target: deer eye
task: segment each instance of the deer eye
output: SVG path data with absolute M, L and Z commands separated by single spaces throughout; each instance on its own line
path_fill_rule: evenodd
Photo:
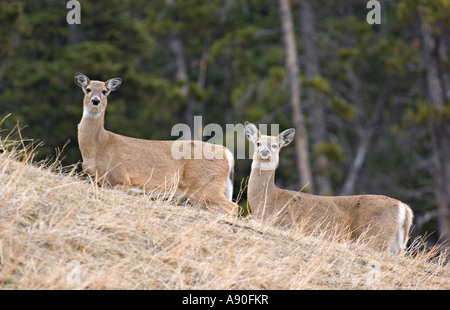
M 89 89 L 88 87 L 86 90 L 87 93 L 90 93 L 91 91 L 90 87 Z
M 102 94 L 104 95 L 108 92 L 106 90 L 102 90 Z
M 272 144 L 272 148 L 276 149 L 278 146 L 277 144 Z
M 261 146 L 261 142 L 257 142 L 257 146 L 260 147 Z

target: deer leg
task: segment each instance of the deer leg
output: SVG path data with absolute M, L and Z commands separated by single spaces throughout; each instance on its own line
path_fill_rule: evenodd
M 239 215 L 238 214 L 238 206 L 236 203 L 232 202 L 226 197 L 224 193 L 220 192 L 221 193 L 217 193 L 217 195 L 213 197 L 209 197 L 206 201 L 207 204 L 217 207 L 224 211 L 228 214 L 235 216 Z

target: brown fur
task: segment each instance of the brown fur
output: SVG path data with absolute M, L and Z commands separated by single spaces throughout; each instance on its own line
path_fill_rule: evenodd
M 412 218 L 412 210 L 405 205 L 405 218 L 403 222 L 399 223 L 399 215 L 400 201 L 385 196 L 375 195 L 341 196 L 317 196 L 299 192 L 280 189 L 274 183 L 275 169 L 278 164 L 280 148 L 290 143 L 293 138 L 293 132 L 283 132 L 277 137 L 261 135 L 253 124 L 246 123 L 246 134 L 250 141 L 255 142 L 255 150 L 248 188 L 248 201 L 254 217 L 263 220 L 272 219 L 278 225 L 289 227 L 300 225 L 308 231 L 324 231 L 328 229 L 338 230 L 348 237 L 354 240 L 359 239 L 370 241 L 370 245 L 376 249 L 396 251 L 405 247 Z M 398 245 L 399 235 L 399 229 L 403 230 L 404 239 Z M 268 149 L 270 153 L 270 158 L 261 158 L 261 153 L 267 153 Z M 277 148 L 272 148 L 275 144 Z
M 92 114 L 100 113 L 99 117 L 95 118 L 84 115 L 78 126 L 78 141 L 83 160 L 83 170 L 88 174 L 97 178 L 100 184 L 119 187 L 141 189 L 147 192 L 152 190 L 169 191 L 176 187 L 177 192 L 197 202 L 215 206 L 233 214 L 237 214 L 237 205 L 226 198 L 225 191 L 229 170 L 225 147 L 218 145 L 212 147 L 212 149 L 219 148 L 223 154 L 223 159 L 196 159 L 172 158 L 171 148 L 174 141 L 155 141 L 132 138 L 113 133 L 104 129 L 104 116 L 109 92 L 118 88 L 108 89 L 108 81 L 104 82 L 87 80 L 87 84 L 83 84 L 83 76 L 77 75 L 77 83 L 83 90 L 85 94 L 83 106 L 85 111 Z M 206 144 L 201 141 L 183 141 L 184 146 L 189 144 L 195 148 L 202 147 Z M 100 98 L 100 107 L 92 105 L 92 99 L 96 97 Z M 107 90 L 106 96 L 102 94 L 102 90 Z M 92 90 L 88 93 L 87 88 Z

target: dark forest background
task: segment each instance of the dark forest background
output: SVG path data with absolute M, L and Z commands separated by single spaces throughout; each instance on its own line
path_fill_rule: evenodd
M 297 129 L 295 145 L 282 149 L 276 183 L 283 188 L 298 189 L 308 183 L 306 191 L 324 195 L 362 194 L 367 193 L 388 195 L 409 204 L 415 213 L 413 236 L 434 232 L 429 239 L 434 242 L 443 234 L 441 242 L 450 236 L 450 60 L 449 56 L 450 0 L 381 0 L 381 24 L 370 25 L 366 20 L 368 0 L 329 1 L 319 0 L 264 1 L 256 0 L 137 0 L 81 1 L 81 24 L 69 25 L 66 20 L 68 0 L 0 1 L 0 119 L 12 113 L 2 124 L 5 134 L 19 122 L 24 136 L 42 141 L 37 160 L 51 157 L 69 141 L 63 152 L 65 166 L 82 160 L 77 143 L 77 126 L 82 114 L 82 91 L 74 84 L 74 74 L 79 71 L 98 81 L 120 76 L 124 80 L 121 88 L 110 95 L 105 121 L 106 129 L 125 135 L 148 139 L 177 139 L 170 136 L 172 125 L 185 122 L 195 131 L 193 120 L 195 115 L 203 116 L 203 123 L 234 124 L 250 121 L 259 124 L 280 124 L 280 131 L 293 126 Z M 236 159 L 235 198 L 243 179 L 249 175 L 251 161 Z

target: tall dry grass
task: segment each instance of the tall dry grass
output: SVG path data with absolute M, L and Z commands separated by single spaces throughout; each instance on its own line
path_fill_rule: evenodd
M 77 175 L 73 167 L 63 168 L 54 160 L 54 164 L 32 163 L 34 145 L 8 136 L 1 139 L 0 152 L 0 287 L 4 289 L 450 289 L 450 271 L 439 248 L 423 248 L 424 243 L 417 239 L 407 253 L 400 255 L 377 252 L 360 243 L 337 242 L 328 236 L 307 236 L 299 229 L 286 230 L 270 225 L 264 225 L 252 219 L 237 219 L 186 204 L 178 204 L 172 199 L 130 195 L 122 191 L 98 187 L 90 180 Z

